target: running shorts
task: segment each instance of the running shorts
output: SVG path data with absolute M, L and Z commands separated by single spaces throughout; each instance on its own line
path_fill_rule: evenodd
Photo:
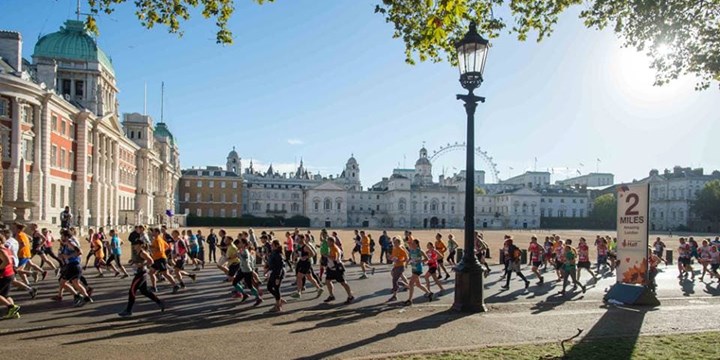
M 310 274 L 312 270 L 311 264 L 309 260 L 299 260 L 296 265 L 296 273 L 301 274 Z
M 65 266 L 63 271 L 62 278 L 63 279 L 67 281 L 71 281 L 79 278 L 82 274 L 82 268 L 80 264 L 78 263 L 70 263 Z
M 588 261 L 580 261 L 577 263 L 577 267 L 579 268 L 590 269 L 591 265 L 592 264 Z
M 339 283 L 345 283 L 344 275 L 344 271 L 328 269 L 326 275 L 326 280 L 335 281 Z
M 0 278 L 0 296 L 6 297 L 7 298 L 8 297 L 11 285 L 14 279 L 14 275 L 6 277 L 4 277 Z
M 361 255 L 361 262 L 363 262 L 369 264 L 371 261 L 371 255 L 367 254 L 367 255 L 362 254 L 364 255 Z
M 155 260 L 154 261 L 151 267 L 158 272 L 168 271 L 167 270 L 167 259 L 163 258 Z

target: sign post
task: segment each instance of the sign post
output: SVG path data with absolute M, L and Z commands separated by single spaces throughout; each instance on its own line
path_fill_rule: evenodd
M 648 289 L 649 273 L 649 252 L 648 235 L 649 227 L 649 184 L 618 185 L 617 192 L 617 277 L 617 282 L 605 296 L 605 301 L 610 299 L 631 305 L 660 305 L 653 293 Z

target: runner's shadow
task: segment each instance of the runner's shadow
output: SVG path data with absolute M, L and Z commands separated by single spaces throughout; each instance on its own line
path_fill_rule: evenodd
M 442 312 L 434 313 L 423 318 L 397 324 L 395 328 L 384 333 L 380 334 L 364 339 L 359 340 L 352 343 L 337 347 L 312 355 L 298 358 L 300 360 L 322 359 L 336 357 L 345 352 L 356 348 L 372 344 L 379 341 L 388 339 L 398 335 L 431 329 L 435 329 L 450 322 L 461 319 L 472 314 L 466 313 L 462 313 L 450 310 L 447 310 Z
M 711 287 L 711 283 L 706 283 L 703 292 L 712 296 L 720 296 L 720 286 L 713 288 Z
M 685 279 L 680 281 L 681 289 L 682 287 L 683 296 L 689 297 L 690 296 L 695 293 L 694 289 L 695 285 L 694 281 L 688 280 L 689 279 Z

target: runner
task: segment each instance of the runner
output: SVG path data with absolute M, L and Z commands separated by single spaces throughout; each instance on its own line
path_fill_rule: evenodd
M 110 239 L 110 255 L 108 258 L 107 265 L 111 267 L 115 272 L 115 276 L 118 276 L 120 272 L 124 273 L 121 279 L 127 278 L 129 275 L 126 270 L 122 264 L 121 260 L 122 246 L 123 242 L 119 238 L 115 230 L 111 229 L 109 233 Z M 112 264 L 114 260 L 115 264 Z
M 320 263 L 319 278 L 322 279 L 324 273 L 328 263 L 329 249 L 329 241 L 333 241 L 329 237 L 326 229 L 322 229 L 320 233 Z
M 415 239 L 408 242 L 408 248 L 409 262 L 412 274 L 408 284 L 409 295 L 407 300 L 403 304 L 409 306 L 413 304 L 413 298 L 414 288 L 416 287 L 424 292 L 426 298 L 431 301 L 434 294 L 421 284 L 420 277 L 423 273 L 423 263 L 427 261 L 427 255 L 420 249 L 419 240 Z
M 717 278 L 719 283 L 720 283 L 720 274 L 718 274 L 718 268 L 720 268 L 720 251 L 719 246 L 715 244 L 711 246 L 710 252 L 711 256 L 710 267 L 710 271 L 711 277 L 713 277 Z
M 607 257 L 608 255 L 608 261 L 610 265 L 610 271 L 612 274 L 616 268 L 618 264 L 617 257 L 617 238 L 612 238 L 611 240 L 610 236 L 606 236 L 608 247 Z
M 17 268 L 22 272 L 28 267 L 37 271 L 33 274 L 34 278 L 34 282 L 37 283 L 39 275 L 42 274 L 43 281 L 47 277 L 47 272 L 32 262 L 31 257 L 32 257 L 31 244 L 29 237 L 24 231 L 25 229 L 25 224 L 15 223 L 15 238 L 18 242 L 19 246 L 18 253 L 18 263 Z M 22 277 L 23 283 L 30 284 L 23 273 Z
M 452 266 L 454 267 L 456 264 L 455 257 L 456 259 L 456 252 L 459 247 L 458 243 L 456 242 L 453 234 L 449 234 L 448 237 L 448 243 L 449 253 L 447 259 L 448 263 Z
M 684 237 L 679 238 L 678 257 L 679 279 L 687 278 L 690 273 L 693 281 L 695 275 L 691 263 L 691 249 L 690 244 L 685 241 Z
M 431 289 L 429 278 L 432 277 L 435 283 L 440 289 L 440 293 L 445 290 L 440 282 L 437 274 L 439 265 L 442 258 L 442 254 L 438 251 L 436 249 L 432 242 L 428 242 L 426 254 L 427 258 L 428 271 L 424 275 L 427 290 Z
M 361 237 L 360 246 L 360 257 L 362 274 L 360 279 L 367 279 L 366 271 L 369 267 L 373 276 L 375 272 L 375 267 L 370 266 L 372 254 L 371 253 L 370 239 L 369 238 L 364 231 L 360 231 L 360 239 Z M 354 260 L 354 251 L 353 253 L 353 262 Z
M 662 242 L 660 237 L 656 237 L 656 239 L 654 243 L 653 244 L 653 253 L 658 256 L 658 257 L 663 258 L 666 245 Z
M 37 224 L 31 222 L 30 226 L 31 240 L 32 243 L 31 248 L 31 258 L 35 256 L 40 256 L 41 260 L 41 265 L 38 267 L 42 268 L 42 264 L 47 263 L 50 265 L 51 269 L 57 273 L 57 266 L 51 261 L 45 253 L 44 248 L 48 240 L 42 233 L 39 228 Z
M 61 229 L 67 229 L 71 226 L 70 224 L 73 216 L 72 215 L 69 206 L 65 206 L 64 210 L 62 211 L 60 215 Z
M 298 260 L 296 264 L 296 283 L 297 291 L 291 295 L 294 298 L 298 298 L 301 296 L 304 289 L 304 281 L 306 280 L 311 282 L 316 287 L 317 291 L 316 297 L 320 297 L 324 290 L 313 275 L 313 272 L 311 260 L 316 255 L 316 251 L 313 246 L 308 243 L 307 237 L 301 235 L 298 237 L 299 241 L 299 253 Z
M 392 297 L 386 301 L 391 302 L 397 301 L 397 293 L 399 290 L 399 285 L 401 285 L 405 288 L 408 288 L 408 281 L 404 274 L 404 272 L 409 256 L 407 252 L 403 246 L 400 238 L 394 237 L 392 238 L 393 247 L 390 258 L 393 262 L 393 267 L 391 271 L 392 285 Z
M 568 275 L 572 280 L 574 285 L 572 290 L 575 291 L 578 285 L 582 288 L 582 293 L 586 293 L 586 287 L 580 283 L 578 281 L 576 276 L 577 272 L 576 266 L 577 256 L 577 251 L 571 246 L 571 242 L 568 240 L 566 245 L 564 247 L 564 257 L 563 286 L 560 294 L 565 295 L 566 291 L 566 287 L 568 283 Z
M 285 261 L 289 269 L 289 271 L 293 271 L 293 266 L 292 262 L 293 258 L 293 253 L 295 249 L 294 244 L 294 236 L 292 236 L 290 232 L 286 232 L 285 236 L 285 238 L 286 236 L 284 253 Z
M 196 236 L 198 244 L 198 258 L 201 264 L 202 268 L 204 268 L 205 264 L 205 246 L 206 240 L 204 236 L 202 235 L 202 231 L 198 229 L 197 232 Z
M 96 236 L 95 232 L 93 228 L 89 228 L 88 231 L 88 235 L 89 236 L 84 239 L 90 244 L 91 248 L 94 240 L 95 240 Z M 89 251 L 86 257 L 85 261 L 85 265 L 83 266 L 83 270 L 87 270 L 87 265 L 88 267 L 90 257 L 94 256 L 94 252 L 93 251 Z
M 9 297 L 9 291 L 14 279 L 14 263 L 12 251 L 4 245 L 6 240 L 4 236 L 0 235 L 0 302 L 7 307 L 7 312 L 3 319 L 15 319 L 20 318 L 20 306 L 16 305 L 11 297 Z
M 240 264 L 239 270 L 236 274 L 235 278 L 233 282 L 237 281 L 238 277 L 242 280 L 245 286 L 255 298 L 255 302 L 253 307 L 256 307 L 262 303 L 261 295 L 255 285 L 254 270 L 255 258 L 252 253 L 252 243 L 247 239 L 242 239 L 240 242 L 239 256 Z M 243 303 L 249 296 L 245 293 L 243 288 L 243 292 L 239 293 L 242 298 Z
M 656 253 L 658 252 L 654 252 L 652 248 L 648 247 L 649 252 L 650 256 L 649 263 L 649 281 L 648 286 L 649 290 L 655 293 L 657 286 L 655 279 L 658 272 L 657 267 L 660 262 L 667 264 L 664 259 L 663 259 Z
M 232 296 L 235 298 L 244 298 L 244 289 L 241 283 L 242 277 L 238 277 L 237 274 L 240 269 L 240 262 L 238 245 L 240 241 L 233 240 L 231 236 L 225 236 L 223 240 L 227 248 L 225 257 L 227 261 L 228 270 L 227 275 L 227 280 L 230 281 L 233 287 Z
M 161 229 L 157 228 L 153 228 L 152 231 L 153 239 L 149 248 L 153 263 L 149 272 L 151 281 L 152 291 L 157 293 L 157 281 L 156 274 L 160 274 L 164 278 L 173 286 L 173 293 L 177 293 L 180 288 L 173 277 L 168 272 L 168 264 L 166 251 L 169 246 L 162 235 Z
M 607 255 L 608 247 L 607 242 L 605 239 L 598 236 L 595 241 L 597 256 L 597 269 L 596 271 L 599 276 L 601 270 L 601 266 L 605 265 L 604 266 L 605 270 L 608 266 L 607 259 Z
M 564 242 L 556 237 L 553 249 L 554 253 L 554 261 L 557 278 L 557 282 L 563 281 L 563 274 L 565 267 L 565 255 L 566 253 L 564 247 Z
M 550 237 L 545 236 L 545 241 L 543 245 L 544 252 L 543 261 L 543 269 L 546 270 L 549 262 L 552 266 L 552 264 L 554 260 L 553 243 L 550 238 Z
M 105 261 L 104 251 L 105 247 L 102 239 L 104 238 L 99 231 L 91 240 L 91 247 L 90 252 L 93 253 L 95 258 L 94 263 L 94 267 L 97 269 L 98 273 L 97 277 L 101 278 L 105 276 L 104 275 L 102 267 L 107 265 Z
M 179 284 L 181 289 L 185 289 L 185 284 L 183 280 L 183 275 L 191 278 L 194 283 L 196 280 L 196 274 L 192 274 L 184 271 L 185 264 L 187 260 L 188 245 L 186 240 L 181 236 L 179 230 L 173 230 L 171 235 L 173 238 L 175 245 L 173 252 L 174 258 L 174 276 Z
M 351 262 L 354 266 L 356 264 L 355 255 L 356 253 L 360 253 L 361 252 L 362 244 L 362 239 L 360 235 L 358 229 L 354 230 L 354 235 L 353 240 L 354 242 L 354 246 L 352 250 L 351 255 L 352 259 Z M 361 258 L 362 260 L 362 256 L 361 254 Z
M 131 245 L 131 257 L 130 264 L 135 267 L 135 275 L 130 286 L 127 305 L 124 311 L 117 314 L 122 317 L 127 317 L 132 316 L 132 311 L 136 298 L 137 291 L 156 303 L 160 308 L 161 312 L 165 312 L 165 303 L 161 300 L 151 291 L 147 288 L 147 267 L 153 265 L 154 261 L 148 251 L 147 245 L 141 239 L 136 239 Z
M 524 281 L 526 290 L 529 287 L 530 283 L 524 275 L 522 274 L 520 266 L 521 266 L 521 251 L 518 247 L 514 245 L 512 237 L 508 237 L 506 240 L 507 246 L 507 254 L 504 259 L 506 271 L 505 274 L 505 278 L 506 284 L 500 288 L 505 290 L 509 289 L 509 286 L 511 278 L 511 274 L 514 272 Z
M 580 237 L 577 252 L 578 257 L 577 264 L 577 279 L 579 282 L 581 275 L 581 270 L 584 269 L 592 276 L 594 280 L 597 280 L 597 276 L 591 269 L 591 264 L 589 258 L 589 247 L 584 237 Z
M 93 301 L 87 289 L 79 282 L 82 275 L 81 259 L 82 253 L 80 245 L 68 230 L 61 232 L 61 238 L 65 246 L 62 248 L 61 257 L 66 263 L 65 268 L 63 269 L 60 281 L 60 288 L 58 298 L 62 300 L 62 292 L 65 288 L 74 295 L 74 306 L 80 306 Z
M 436 240 L 434 245 L 434 249 L 438 252 L 438 257 L 437 261 L 439 270 L 445 271 L 445 280 L 449 280 L 450 276 L 447 270 L 444 265 L 444 258 L 447 251 L 447 247 L 442 239 L 442 235 L 440 233 L 436 233 Z M 440 276 L 442 276 L 442 272 L 440 272 Z
M 486 269 L 484 273 L 485 279 L 491 271 L 489 266 L 486 260 L 486 257 L 489 251 L 489 245 L 484 241 L 482 233 L 475 232 L 475 245 L 474 249 L 475 251 L 475 255 L 480 263 L 480 264 L 485 266 Z
M 220 259 L 216 262 L 216 266 L 227 276 L 230 269 L 226 266 L 227 259 L 226 255 L 228 244 L 225 239 L 227 236 L 227 232 L 223 229 L 218 230 L 218 235 L 217 242 L 218 240 L 217 246 L 220 252 Z M 226 281 L 232 281 L 227 277 L 223 280 Z M 230 240 L 232 241 L 232 237 Z
M 41 231 L 42 235 L 45 237 L 46 241 L 42 249 L 44 254 L 48 257 L 54 259 L 59 265 L 55 268 L 55 272 L 56 276 L 59 272 L 61 267 L 61 262 L 58 256 L 54 253 L 53 248 L 54 242 L 54 238 L 51 231 L 44 227 Z M 44 261 L 39 265 L 42 269 L 44 266 Z
M 542 285 L 544 282 L 544 277 L 540 274 L 539 269 L 540 265 L 542 265 L 542 260 L 544 256 L 544 248 L 537 243 L 537 238 L 534 234 L 531 238 L 530 244 L 528 249 L 529 257 L 529 263 L 532 267 L 532 272 L 536 275 L 539 280 L 537 285 Z
M 202 263 L 202 268 L 204 268 L 204 262 L 199 259 L 199 252 L 200 250 L 198 237 L 194 234 L 193 234 L 191 230 L 186 230 L 187 237 L 188 251 L 188 255 L 191 261 L 195 266 L 194 271 L 200 271 L 200 266 Z
M 278 240 L 273 240 L 271 244 L 272 250 L 268 260 L 268 264 L 266 268 L 266 277 L 268 278 L 267 287 L 268 291 L 275 297 L 275 305 L 269 312 L 282 312 L 282 306 L 285 302 L 282 298 L 280 290 L 280 286 L 284 277 L 284 268 L 282 252 L 282 246 Z
M 702 246 L 698 249 L 699 257 L 699 261 L 702 266 L 702 272 L 700 277 L 700 281 L 703 282 L 704 277 L 706 273 L 711 273 L 710 277 L 712 278 L 712 274 L 709 270 L 710 265 L 712 256 L 711 252 L 711 248 L 707 239 L 702 241 Z
M 12 255 L 13 264 L 15 275 L 21 272 L 16 266 L 18 263 L 18 255 L 17 257 L 19 246 L 18 241 L 12 236 L 12 232 L 8 229 L 3 229 L 1 232 L 5 239 L 4 243 L 5 247 L 9 249 Z M 33 288 L 16 276 L 15 276 L 12 285 L 26 290 L 30 295 L 31 299 L 35 299 L 38 291 L 37 288 Z M 32 275 L 32 272 L 24 271 L 26 275 Z
M 344 275 L 345 269 L 342 263 L 342 252 L 339 246 L 333 242 L 328 243 L 330 249 L 328 259 L 328 265 L 326 277 L 326 285 L 330 296 L 323 301 L 327 303 L 335 301 L 333 281 L 335 281 L 341 285 L 345 290 L 347 294 L 347 299 L 345 302 L 346 305 L 352 303 L 354 297 L 351 289 L 344 279 Z

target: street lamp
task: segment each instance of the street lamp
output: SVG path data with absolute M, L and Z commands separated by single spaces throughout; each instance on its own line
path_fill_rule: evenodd
M 483 293 L 483 270 L 474 253 L 475 238 L 474 219 L 474 208 L 475 192 L 474 175 L 475 171 L 474 160 L 474 115 L 478 102 L 484 102 L 485 98 L 474 95 L 473 91 L 482 84 L 484 68 L 488 50 L 488 41 L 478 34 L 475 22 L 471 22 L 467 33 L 456 45 L 461 86 L 469 91 L 467 95 L 457 95 L 457 100 L 463 100 L 467 115 L 466 179 L 465 196 L 465 243 L 462 261 L 456 267 L 456 282 L 453 309 L 466 312 L 486 312 Z

